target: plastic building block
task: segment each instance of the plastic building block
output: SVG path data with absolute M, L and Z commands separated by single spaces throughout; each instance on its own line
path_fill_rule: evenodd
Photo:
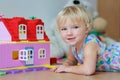
M 23 71 L 21 70 L 3 70 L 3 72 L 7 73 L 5 74 L 10 74 L 21 73 Z
M 58 64 L 59 63 L 64 63 L 62 62 L 66 61 L 66 58 L 61 58 L 57 59 Z
M 12 54 L 12 58 L 13 60 L 17 60 L 18 58 L 18 51 L 13 51 Z
M 29 72 L 34 71 L 33 68 L 27 68 L 22 71 L 24 72 Z
M 44 64 L 45 65 L 41 65 L 44 67 L 52 69 L 52 68 L 56 68 L 57 66 L 56 65 Z
M 41 67 L 36 67 L 35 66 L 34 71 L 39 71 L 44 70 L 42 71 L 46 70 L 49 70 L 49 68 Z
M 19 73 L 23 72 L 23 70 L 11 70 L 11 72 L 12 74 Z
M 50 58 L 50 63 L 51 65 L 56 64 L 57 64 L 57 58 Z
M 4 70 L 0 70 L 0 75 L 11 74 L 13 74 L 25 72 L 38 71 L 42 71 L 49 70 L 51 68 L 43 67 L 30 67 L 32 68 L 20 69 L 16 69 Z
M 30 19 L 34 20 L 35 18 L 36 20 L 36 16 L 30 16 Z
M 41 67 L 30 67 L 32 68 L 28 68 L 23 70 L 24 72 L 37 71 L 42 71 L 49 70 L 51 68 Z
M 41 19 L 35 19 L 29 20 L 22 17 L 16 17 L 12 18 L 9 19 L 7 18 L 2 18 L 1 21 L 2 22 L 5 24 L 0 27 L 3 28 L 7 28 L 3 30 L 5 33 L 3 34 L 9 34 L 6 36 L 5 36 L 7 39 L 8 35 L 9 35 L 10 38 L 11 36 L 11 41 L 19 41 L 24 40 L 35 41 L 42 40 L 49 41 L 49 39 L 47 35 L 46 34 L 44 27 L 44 21 L 43 23 Z M 6 33 L 4 30 L 7 30 Z M 39 37 L 42 36 L 43 36 L 43 38 Z M 10 33 L 7 33 L 8 32 Z
M 6 75 L 6 72 L 0 72 L 0 76 L 5 75 Z
M 31 17 L 35 19 L 26 19 L 23 17 L 15 17 L 11 18 L 1 18 L 0 21 L 0 34 L 3 34 L 3 36 L 0 36 L 0 41 L 3 41 L 5 42 L 3 43 L 0 42 L 0 69 L 5 68 L 13 68 L 23 66 L 33 66 L 45 64 L 49 64 L 50 62 L 50 42 L 48 36 L 47 36 L 45 31 L 44 22 L 40 19 L 38 19 L 33 17 Z M 6 70 L 7 73 L 17 73 L 22 72 L 19 70 Z M 27 70 L 23 70 L 26 72 L 32 71 L 32 69 L 25 69 Z M 35 68 L 35 70 L 42 70 L 39 68 Z M 27 53 L 26 55 L 22 55 L 22 53 Z M 43 52 L 40 52 L 41 51 Z M 40 53 L 42 54 L 39 54 Z

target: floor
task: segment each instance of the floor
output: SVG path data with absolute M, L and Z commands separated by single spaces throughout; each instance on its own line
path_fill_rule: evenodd
M 81 75 L 69 73 L 58 73 L 52 72 L 47 69 L 46 70 L 34 71 L 27 72 L 17 73 L 12 74 L 0 75 L 0 80 L 120 80 L 120 72 L 97 72 L 93 75 L 89 76 Z M 50 66 L 47 64 L 48 65 L 44 65 L 42 66 L 52 68 L 57 66 L 52 65 L 54 66 Z
M 55 73 L 48 70 L 44 71 L 36 71 L 23 73 L 11 74 L 0 76 L 0 80 L 120 80 L 120 73 L 105 72 L 96 72 L 96 74 L 91 76 L 87 76 L 75 74 L 69 73 Z

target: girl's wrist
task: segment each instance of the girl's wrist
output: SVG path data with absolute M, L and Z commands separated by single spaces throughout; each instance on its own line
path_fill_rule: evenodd
M 71 60 L 66 60 L 64 63 L 65 67 L 66 66 L 74 65 L 74 62 Z
M 71 65 L 67 62 L 64 62 L 63 64 L 64 66 L 68 66 Z
M 71 66 L 66 66 L 65 71 L 66 72 L 72 72 L 71 69 L 72 71 Z

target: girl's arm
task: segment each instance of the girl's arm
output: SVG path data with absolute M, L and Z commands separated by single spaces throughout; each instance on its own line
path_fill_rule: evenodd
M 84 63 L 79 66 L 62 66 L 55 71 L 56 72 L 69 72 L 78 74 L 89 75 L 94 74 L 96 70 L 96 64 L 97 56 L 99 49 L 98 45 L 95 43 L 89 43 L 85 46 L 84 53 Z
M 65 69 L 64 67 L 67 66 L 65 67 L 76 65 L 78 62 L 75 58 L 72 53 L 72 47 L 70 45 L 69 50 L 69 52 L 67 56 L 67 60 L 63 63 L 64 64 L 60 66 L 55 68 L 51 69 L 51 71 L 56 72 L 65 72 L 64 68 Z
M 67 60 L 62 64 L 66 66 L 71 65 L 76 65 L 78 62 L 72 53 L 72 47 L 70 45 L 69 50 L 69 52 L 67 56 Z

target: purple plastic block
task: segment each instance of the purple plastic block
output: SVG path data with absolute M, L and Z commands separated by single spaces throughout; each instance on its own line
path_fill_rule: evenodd
M 23 72 L 23 70 L 12 70 L 12 74 L 19 73 Z
M 36 71 L 45 70 L 49 70 L 49 68 L 41 67 L 34 67 L 33 70 Z
M 34 67 L 33 70 L 35 71 L 39 71 L 43 69 L 40 67 Z
M 46 68 L 44 66 L 42 70 L 50 70 L 50 68 Z
M 7 73 L 5 74 L 11 74 L 20 73 L 24 71 L 22 70 L 3 70 L 2 71 Z
M 33 71 L 33 68 L 26 68 L 28 69 L 24 69 L 23 72 L 28 72 Z
M 6 74 L 11 74 L 13 72 L 10 70 L 1 70 L 2 72 L 6 72 Z
M 24 72 L 37 71 L 42 71 L 49 70 L 51 68 L 41 67 L 31 67 L 33 68 L 20 69 L 7 70 L 0 70 L 0 72 L 5 72 L 7 74 L 12 74 Z

